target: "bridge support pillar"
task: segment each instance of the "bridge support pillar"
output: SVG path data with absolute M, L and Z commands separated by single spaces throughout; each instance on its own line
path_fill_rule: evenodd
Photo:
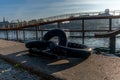
M 8 40 L 8 30 L 6 30 L 6 40 Z
M 112 29 L 112 18 L 109 18 L 109 31 L 113 30 Z
M 116 36 L 111 36 L 109 40 L 110 40 L 109 43 L 110 53 L 115 53 L 116 45 Z

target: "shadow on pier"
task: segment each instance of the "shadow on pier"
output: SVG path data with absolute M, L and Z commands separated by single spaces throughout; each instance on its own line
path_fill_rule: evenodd
M 76 58 L 59 59 L 55 59 L 47 57 L 40 57 L 30 56 L 27 49 L 25 47 L 24 43 L 14 42 L 12 41 L 0 40 L 0 44 L 3 44 L 2 47 L 3 45 L 3 47 L 0 48 L 0 58 L 6 60 L 6 61 L 11 63 L 15 65 L 16 65 L 16 64 L 25 69 L 26 69 L 31 72 L 35 73 L 40 76 L 46 79 L 52 78 L 53 79 L 51 80 L 55 80 L 53 78 L 59 78 L 61 78 L 59 77 L 64 78 L 60 76 L 59 73 L 63 76 L 66 76 L 63 74 L 67 72 L 65 71 L 69 71 L 69 69 L 73 68 L 79 64 L 81 64 L 84 60 L 78 58 L 74 59 Z M 7 45 L 4 44 L 7 43 L 9 45 Z M 70 72 L 72 73 L 71 70 Z M 64 73 L 61 73 L 62 72 Z
M 78 64 L 79 64 L 84 61 L 85 60 L 83 60 L 79 58 L 73 58 L 55 59 L 49 57 L 41 56 L 37 56 L 39 57 L 29 55 L 28 51 L 26 50 L 22 51 L 19 52 L 13 53 L 6 55 L 2 56 L 5 60 L 9 61 L 15 64 L 19 64 L 23 66 L 21 67 L 27 68 L 32 71 L 35 69 L 41 72 L 44 72 L 48 74 L 52 74 L 60 71 L 68 69 L 77 65 Z

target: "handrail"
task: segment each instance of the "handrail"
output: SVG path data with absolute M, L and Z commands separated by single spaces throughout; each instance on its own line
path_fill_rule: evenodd
M 109 42 L 110 53 L 115 53 L 116 45 L 116 35 L 120 34 L 120 29 L 118 29 L 107 33 L 99 34 L 95 34 L 95 37 L 98 38 L 103 38 L 108 37 L 110 41 Z
M 97 34 L 95 34 L 95 37 L 98 38 L 110 37 L 115 36 L 119 34 L 120 34 L 120 29 L 116 30 L 110 32 L 104 33 L 99 34 L 101 33 Z
M 111 30 L 84 30 L 84 31 L 80 29 L 62 29 L 66 32 L 107 32 Z M 36 29 L 10 29 L 13 30 L 18 30 L 31 31 L 36 31 Z M 48 31 L 52 29 L 50 29 L 37 29 L 37 31 Z M 0 31 L 5 30 L 10 30 L 8 29 L 0 29 Z

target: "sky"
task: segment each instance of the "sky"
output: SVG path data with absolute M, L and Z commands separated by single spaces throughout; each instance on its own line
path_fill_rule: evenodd
M 100 11 L 104 11 L 105 9 L 116 10 L 120 10 L 120 0 L 0 0 L 0 20 L 1 22 L 4 16 L 8 21 L 20 19 L 18 20 L 26 20 L 37 19 L 53 16 L 64 14 L 71 13 L 85 12 L 89 12 L 96 11 L 94 12 Z

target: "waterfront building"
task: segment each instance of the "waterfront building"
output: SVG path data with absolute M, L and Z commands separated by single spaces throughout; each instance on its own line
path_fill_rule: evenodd
M 10 24 L 8 20 L 7 22 L 5 19 L 5 17 L 3 17 L 3 21 L 1 22 L 0 23 L 0 28 L 4 28 L 7 27 L 5 26 Z

